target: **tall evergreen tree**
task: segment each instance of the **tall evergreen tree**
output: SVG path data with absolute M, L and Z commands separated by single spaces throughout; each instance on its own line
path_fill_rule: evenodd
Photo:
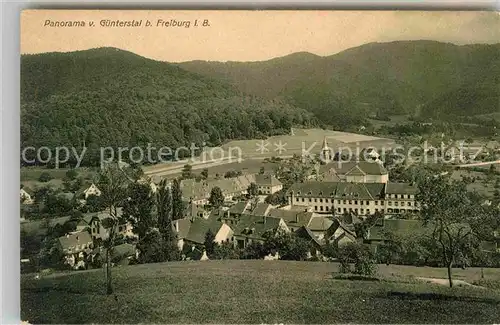
M 153 209 L 155 202 L 149 185 L 135 182 L 130 185 L 128 189 L 129 196 L 127 200 L 125 201 L 123 209 L 123 215 L 132 225 L 135 233 L 139 236 L 139 240 L 145 237 L 149 230 L 157 225 L 156 221 L 153 216 Z
M 162 180 L 156 194 L 157 200 L 156 200 L 158 215 L 158 227 L 162 237 L 162 242 L 164 257 L 167 260 L 174 260 L 178 259 L 179 252 L 176 243 L 176 236 L 173 230 L 172 223 L 173 204 L 172 200 L 171 191 L 167 184 L 167 180 Z
M 176 178 L 176 179 L 173 180 L 172 189 L 172 220 L 175 220 L 183 218 L 183 209 L 182 192 L 180 184 L 180 180 Z

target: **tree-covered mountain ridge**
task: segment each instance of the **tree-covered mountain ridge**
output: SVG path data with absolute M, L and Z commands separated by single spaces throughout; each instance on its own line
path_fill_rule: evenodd
M 262 99 L 257 96 L 245 94 L 232 85 L 188 71 L 169 63 L 151 60 L 132 53 L 114 48 L 99 48 L 84 51 L 27 55 L 21 56 L 21 146 L 28 146 L 71 146 L 80 147 L 84 145 L 95 150 L 104 146 L 120 147 L 143 146 L 149 143 L 156 147 L 167 146 L 174 149 L 180 146 L 188 146 L 192 143 L 214 145 L 233 139 L 257 138 L 272 134 L 287 132 L 292 126 L 313 125 L 315 120 L 312 114 L 281 100 Z
M 398 41 L 383 43 L 369 43 L 328 56 L 321 56 L 305 52 L 296 53 L 282 57 L 260 62 L 226 62 L 192 61 L 178 64 L 187 70 L 231 83 L 244 92 L 268 98 L 280 97 L 295 105 L 313 112 L 323 121 L 328 120 L 329 124 L 338 125 L 345 124 L 343 117 L 348 116 L 360 119 L 364 116 L 378 114 L 407 114 L 419 116 L 442 118 L 451 114 L 482 114 L 498 112 L 500 108 L 500 44 L 481 44 L 463 45 L 421 40 L 419 41 Z

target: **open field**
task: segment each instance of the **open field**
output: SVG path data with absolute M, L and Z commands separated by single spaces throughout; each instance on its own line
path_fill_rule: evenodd
M 217 174 L 223 177 L 226 172 L 231 170 L 236 171 L 240 171 L 245 174 L 251 174 L 258 173 L 263 166 L 266 172 L 271 172 L 277 164 L 270 162 L 265 162 L 261 159 L 248 159 L 240 162 L 234 162 L 225 164 L 217 165 L 213 165 L 206 167 L 208 170 L 208 179 L 216 179 Z M 170 172 L 166 174 L 153 174 L 156 175 L 160 175 L 167 176 L 173 178 L 180 176 L 182 173 L 182 169 L 174 172 Z M 193 174 L 200 174 L 204 168 L 193 169 Z
M 65 275 L 51 275 L 35 281 L 32 275 L 23 276 L 21 283 L 21 318 L 32 323 L 304 323 L 494 323 L 500 319 L 500 291 L 470 287 L 456 287 L 451 289 L 445 286 L 417 281 L 410 276 L 445 277 L 445 269 L 422 268 L 399 266 L 379 266 L 380 281 L 337 279 L 338 264 L 333 263 L 332 262 L 242 261 L 179 262 L 119 267 L 113 270 L 113 274 L 116 297 L 104 295 L 104 275 L 101 269 Z M 456 278 L 471 281 L 480 277 L 479 269 L 455 270 Z M 500 280 L 500 269 L 484 269 L 486 279 Z
M 335 151 L 350 149 L 353 155 L 365 148 L 372 147 L 379 148 L 383 147 L 388 148 L 395 144 L 394 140 L 351 133 L 328 130 L 316 129 L 293 129 L 293 134 L 276 136 L 270 137 L 264 140 L 237 140 L 231 141 L 217 148 L 206 148 L 202 154 L 193 160 L 190 159 L 171 163 L 160 164 L 144 168 L 145 174 L 152 176 L 155 175 L 162 176 L 179 174 L 185 164 L 190 164 L 193 170 L 200 170 L 206 168 L 211 168 L 239 162 L 243 163 L 248 160 L 256 160 L 273 157 L 289 158 L 295 154 L 300 156 L 304 151 L 314 154 L 320 154 L 324 138 L 326 138 L 329 147 Z
M 52 169 L 40 167 L 22 167 L 20 171 L 21 182 L 25 185 L 30 186 L 42 185 L 45 184 L 37 181 L 42 173 L 48 173 L 54 180 L 62 180 L 66 174 L 69 169 L 67 168 Z M 91 169 L 87 168 L 78 168 L 77 171 L 80 176 L 86 179 L 92 178 L 95 173 Z M 56 181 L 53 185 L 58 185 Z
M 390 116 L 390 121 L 385 121 L 374 119 L 368 119 L 376 129 L 377 128 L 384 126 L 393 126 L 397 124 L 403 124 L 412 123 L 409 119 L 409 115 L 392 115 L 394 116 Z
M 463 168 L 459 170 L 454 170 L 451 174 L 451 178 L 455 180 L 461 180 L 463 176 L 474 178 L 476 179 L 475 182 L 468 185 L 468 190 L 477 192 L 481 194 L 489 197 L 493 196 L 495 190 L 494 185 L 495 185 L 495 181 L 499 176 L 490 176 L 486 173 L 475 171 L 469 169 Z

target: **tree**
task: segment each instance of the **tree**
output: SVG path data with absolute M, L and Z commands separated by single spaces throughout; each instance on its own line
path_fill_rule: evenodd
M 373 275 L 376 270 L 376 266 L 374 262 L 373 256 L 370 250 L 366 245 L 356 242 L 350 242 L 344 245 L 343 245 L 338 248 L 337 257 L 340 263 L 341 272 L 346 273 L 353 273 L 361 275 Z M 351 269 L 351 264 L 354 264 L 354 270 Z
M 236 250 L 231 242 L 224 242 L 220 244 L 216 244 L 214 248 L 213 257 L 215 259 L 220 259 L 224 260 L 231 259 L 238 259 L 239 257 L 238 250 Z
M 162 237 L 162 241 L 165 259 L 169 261 L 178 259 L 179 255 L 178 249 L 176 243 L 176 237 L 173 230 L 172 223 L 172 200 L 171 191 L 167 184 L 167 180 L 162 180 L 159 185 L 156 195 L 156 201 L 158 217 L 158 227 Z
M 176 179 L 173 180 L 172 189 L 172 219 L 175 220 L 183 218 L 184 212 L 184 206 L 182 198 L 182 192 L 181 187 L 180 180 Z
M 69 214 L 76 206 L 76 202 L 73 198 L 69 198 L 61 193 L 51 193 L 45 197 L 44 203 L 43 212 L 52 216 L 63 216 Z
M 150 229 L 139 241 L 137 247 L 140 253 L 139 258 L 140 263 L 153 263 L 164 262 L 166 259 L 162 235 L 159 231 L 155 229 Z
M 286 194 L 284 190 L 280 190 L 280 191 L 268 195 L 265 199 L 265 203 L 273 205 L 283 205 L 287 204 L 287 201 Z
M 90 194 L 85 201 L 84 212 L 89 212 L 93 213 L 94 212 L 98 212 L 104 210 L 106 207 L 101 196 L 91 195 Z
M 302 261 L 306 259 L 311 247 L 308 242 L 304 239 L 299 237 L 293 233 L 283 231 L 279 230 L 277 233 L 269 232 L 266 233 L 262 236 L 265 238 L 264 247 L 266 254 L 273 254 L 278 252 L 281 260 L 293 260 Z
M 112 163 L 106 165 L 102 168 L 98 177 L 98 186 L 101 191 L 101 196 L 103 204 L 109 211 L 112 220 L 112 224 L 110 228 L 108 237 L 103 242 L 103 246 L 105 250 L 106 283 L 106 292 L 108 295 L 113 294 L 112 280 L 111 275 L 111 250 L 113 249 L 117 231 L 117 227 L 120 222 L 118 219 L 117 208 L 123 204 L 127 196 L 127 186 L 131 180 L 124 170 L 120 166 L 119 164 L 110 164 Z
M 265 168 L 263 165 L 261 168 L 260 166 L 259 174 L 264 174 L 265 172 Z
M 77 178 L 78 174 L 79 173 L 75 170 L 77 169 L 69 169 L 65 174 L 66 178 L 68 178 L 70 180 L 75 180 Z
M 44 173 L 41 173 L 38 180 L 41 182 L 45 183 L 50 181 L 53 177 L 47 172 L 42 172 Z
M 217 208 L 223 205 L 225 199 L 221 189 L 220 188 L 216 186 L 217 187 L 213 187 L 210 193 L 209 202 L 212 206 L 213 207 Z
M 247 192 L 250 197 L 254 197 L 258 195 L 258 186 L 254 183 L 253 182 L 248 186 L 247 191 Z
M 467 192 L 466 183 L 462 181 L 453 181 L 445 177 L 442 176 L 438 177 L 428 177 L 419 184 L 419 192 L 417 195 L 417 200 L 421 206 L 421 217 L 425 224 L 429 224 L 433 229 L 431 237 L 438 245 L 440 252 L 442 263 L 447 267 L 449 286 L 453 287 L 452 274 L 452 269 L 454 265 L 461 262 L 470 253 L 471 241 L 474 236 L 479 236 L 489 231 L 484 227 L 489 223 L 485 222 L 488 215 L 486 208 L 481 206 L 480 199 L 472 193 Z
M 64 255 L 58 242 L 58 239 L 54 237 L 46 237 L 42 243 L 42 247 L 38 254 L 36 258 L 39 267 L 52 268 L 60 269 L 64 268 Z
M 224 174 L 224 178 L 232 178 L 237 177 L 242 175 L 242 172 L 240 171 L 230 170 L 228 171 Z
M 216 248 L 217 243 L 214 242 L 215 238 L 215 234 L 210 229 L 206 232 L 205 236 L 204 245 L 206 252 L 208 256 L 212 256 L 214 252 L 215 246 Z
M 384 218 L 382 214 L 380 212 L 376 212 L 373 214 L 368 216 L 363 220 L 359 223 L 355 223 L 354 225 L 355 231 L 357 237 L 360 238 L 366 239 L 369 229 L 373 227 L 377 222 L 379 220 Z M 352 212 L 347 212 L 350 213 Z
M 240 258 L 243 259 L 261 259 L 268 254 L 265 249 L 263 244 L 257 241 L 253 241 L 245 247 L 241 253 Z
M 202 170 L 201 174 L 200 174 L 203 179 L 207 179 L 208 177 L 208 169 L 206 168 Z
M 135 182 L 136 183 L 131 183 L 127 189 L 128 196 L 123 205 L 123 216 L 132 224 L 134 231 L 140 238 L 144 237 L 149 230 L 157 225 L 156 221 L 153 216 L 153 210 L 155 203 L 155 199 L 148 184 L 139 183 Z
M 187 164 L 183 166 L 182 173 L 182 178 L 185 179 L 189 179 L 193 177 L 192 172 L 192 166 L 188 164 Z

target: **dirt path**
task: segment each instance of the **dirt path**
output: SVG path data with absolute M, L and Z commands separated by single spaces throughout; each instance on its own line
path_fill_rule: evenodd
M 448 279 L 438 278 L 417 277 L 417 279 L 430 283 L 436 284 L 449 286 L 449 282 Z M 474 285 L 462 280 L 452 280 L 454 286 L 469 286 L 477 288 L 486 289 L 483 287 Z

